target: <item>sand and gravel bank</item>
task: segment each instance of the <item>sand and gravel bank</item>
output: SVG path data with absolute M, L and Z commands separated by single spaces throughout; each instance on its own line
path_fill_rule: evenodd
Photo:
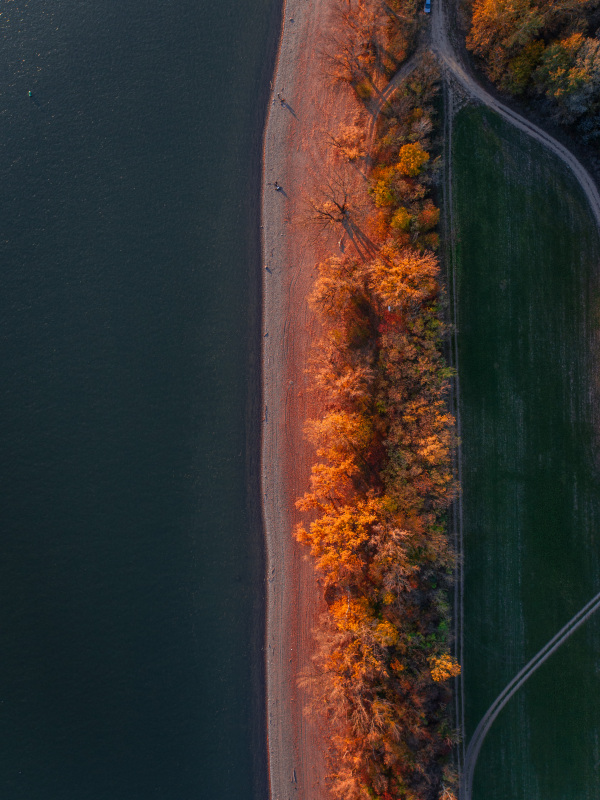
M 286 0 L 280 46 L 264 142 L 263 205 L 263 390 L 262 487 L 267 546 L 267 721 L 271 794 L 273 800 L 325 798 L 325 751 L 327 735 L 313 719 L 302 715 L 308 697 L 298 686 L 298 674 L 310 668 L 313 645 L 312 631 L 323 604 L 313 568 L 304 548 L 294 543 L 292 531 L 298 517 L 293 502 L 307 487 L 312 454 L 302 435 L 304 421 L 314 413 L 317 398 L 311 393 L 305 370 L 309 348 L 317 332 L 317 323 L 306 302 L 315 276 L 314 264 L 335 247 L 335 242 L 315 237 L 315 231 L 305 224 L 305 199 L 325 162 L 324 131 L 335 130 L 343 119 L 354 111 L 350 97 L 347 104 L 322 77 L 322 35 L 329 21 L 332 0 Z

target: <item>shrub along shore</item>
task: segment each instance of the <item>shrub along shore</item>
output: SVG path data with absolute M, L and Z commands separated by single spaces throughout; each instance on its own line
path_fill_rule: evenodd
M 367 123 L 381 89 L 415 46 L 418 18 L 416 3 L 409 0 L 390 1 L 388 10 L 373 0 L 354 1 L 336 6 L 336 35 L 325 42 L 324 76 L 356 95 L 357 113 L 354 125 L 327 134 L 333 150 L 332 169 L 318 179 L 307 202 L 307 220 L 339 238 L 339 250 L 317 265 L 318 277 L 310 300 L 322 325 L 309 370 L 323 412 L 306 423 L 306 434 L 317 451 L 309 491 L 296 502 L 307 518 L 296 530 L 297 539 L 309 546 L 320 574 L 328 609 L 317 630 L 316 675 L 307 676 L 315 708 L 325 715 L 331 731 L 332 794 L 337 797 L 421 800 L 454 796 L 456 781 L 451 756 L 455 735 L 449 721 L 450 679 L 461 670 L 450 653 L 450 610 L 448 598 L 455 556 L 447 532 L 447 509 L 458 491 L 451 467 L 455 422 L 446 405 L 451 373 L 442 356 L 445 335 L 443 288 L 437 251 L 439 211 L 432 198 L 439 171 L 439 159 L 435 158 L 437 66 L 426 57 L 384 105 L 371 143 Z

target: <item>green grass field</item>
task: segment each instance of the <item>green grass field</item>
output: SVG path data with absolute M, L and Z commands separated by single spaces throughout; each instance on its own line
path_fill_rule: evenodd
M 455 118 L 453 138 L 454 257 L 458 295 L 458 341 L 462 423 L 463 493 L 465 549 L 465 643 L 464 666 L 467 738 L 493 700 L 514 675 L 600 588 L 600 503 L 598 386 L 600 342 L 600 245 L 593 219 L 577 183 L 557 158 L 491 113 L 469 106 Z M 501 713 L 482 748 L 476 770 L 473 800 L 597 800 L 600 796 L 600 619 L 593 618 L 538 671 Z

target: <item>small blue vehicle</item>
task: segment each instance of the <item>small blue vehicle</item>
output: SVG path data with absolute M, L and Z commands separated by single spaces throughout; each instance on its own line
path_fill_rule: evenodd
M 431 11 L 431 0 L 425 0 L 424 12 L 426 13 L 430 13 Z

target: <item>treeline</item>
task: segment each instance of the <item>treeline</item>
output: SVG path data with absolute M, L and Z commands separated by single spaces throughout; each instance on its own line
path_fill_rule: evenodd
M 331 794 L 340 800 L 430 800 L 455 797 L 451 753 L 455 738 L 447 713 L 451 678 L 461 671 L 450 652 L 451 615 L 448 598 L 455 558 L 447 536 L 447 508 L 457 492 L 451 466 L 455 424 L 446 403 L 451 373 L 441 356 L 445 332 L 436 227 L 440 213 L 430 196 L 438 165 L 431 153 L 437 74 L 433 65 L 425 63 L 385 107 L 370 156 L 362 123 L 329 135 L 337 169 L 315 193 L 322 199 L 309 202 L 311 220 L 334 227 L 353 242 L 348 254 L 330 257 L 320 264 L 311 302 L 321 321 L 322 337 L 315 347 L 310 371 L 321 400 L 322 414 L 307 424 L 307 435 L 317 451 L 309 491 L 297 503 L 311 521 L 297 528 L 297 538 L 309 546 L 321 576 L 328 608 L 317 633 L 316 675 L 309 679 L 314 708 L 326 715 L 332 733 Z M 366 186 L 349 196 L 344 186 L 355 185 L 347 176 L 368 165 Z M 397 0 L 393 13 L 405 12 L 412 26 L 417 6 Z M 356 75 L 344 78 L 356 90 Z
M 545 98 L 560 121 L 573 126 L 586 142 L 600 143 L 600 0 L 471 0 L 471 26 L 466 45 L 475 55 L 489 78 L 503 90 L 519 96 Z

